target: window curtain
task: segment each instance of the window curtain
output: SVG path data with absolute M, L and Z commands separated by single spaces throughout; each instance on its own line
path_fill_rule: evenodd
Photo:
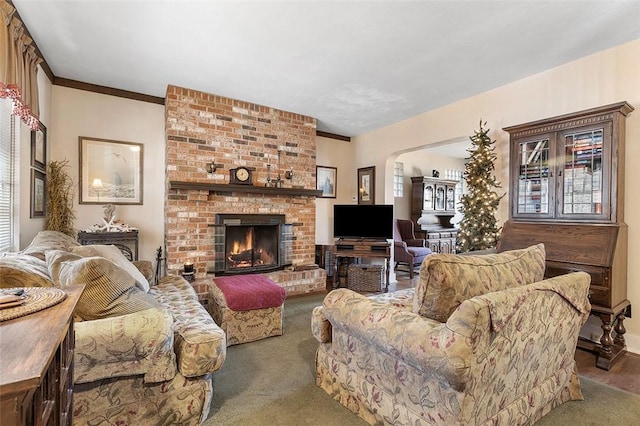
M 18 18 L 14 7 L 4 0 L 0 0 L 0 18 L 3 25 L 0 29 L 0 98 L 11 98 L 13 105 L 13 114 L 19 116 L 33 131 L 38 128 L 39 107 L 38 102 L 37 65 L 43 60 L 37 56 L 35 45 L 26 32 L 23 23 Z

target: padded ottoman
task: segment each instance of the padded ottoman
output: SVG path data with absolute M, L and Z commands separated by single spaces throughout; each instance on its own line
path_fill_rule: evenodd
M 225 331 L 227 346 L 249 342 L 269 337 L 283 335 L 283 305 L 286 294 L 284 289 L 267 277 L 257 274 L 216 277 L 209 286 L 210 304 L 211 315 L 215 322 Z

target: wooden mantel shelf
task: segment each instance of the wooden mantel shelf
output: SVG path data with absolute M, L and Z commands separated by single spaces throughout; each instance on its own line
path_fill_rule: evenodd
M 169 183 L 169 189 L 174 190 L 180 189 L 197 190 L 220 192 L 233 192 L 254 193 L 280 195 L 307 196 L 317 197 L 322 194 L 322 190 L 316 190 L 300 188 L 278 188 L 253 185 L 221 184 L 217 184 L 197 182 L 171 181 Z

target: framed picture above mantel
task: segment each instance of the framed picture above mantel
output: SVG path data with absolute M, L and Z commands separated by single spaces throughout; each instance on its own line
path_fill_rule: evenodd
M 118 141 L 80 136 L 79 141 L 80 167 L 80 204 L 143 204 L 143 144 L 139 143 Z

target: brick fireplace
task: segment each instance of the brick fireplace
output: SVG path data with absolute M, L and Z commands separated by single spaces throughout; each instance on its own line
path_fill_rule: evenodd
M 291 265 L 291 260 L 293 251 L 292 242 L 292 225 L 285 223 L 285 215 L 259 214 L 216 214 L 216 220 L 215 225 L 210 225 L 213 231 L 215 258 L 213 271 L 216 275 L 241 274 L 279 270 Z
M 315 177 L 316 153 L 315 134 L 316 122 L 314 118 L 175 86 L 168 86 L 165 107 L 166 131 L 166 167 L 165 240 L 168 272 L 180 275 L 184 262 L 193 262 L 196 272 L 197 283 L 210 278 L 216 269 L 216 256 L 220 257 L 220 249 L 216 247 L 212 227 L 216 222 L 216 215 L 283 215 L 283 222 L 291 225 L 291 259 L 287 270 L 270 273 L 281 281 L 305 282 L 302 290 L 285 289 L 291 294 L 323 290 L 325 286 L 324 269 L 310 274 L 315 257 Z M 241 186 L 229 185 L 229 170 L 241 166 L 246 167 L 253 172 L 253 184 Z M 279 173 L 282 179 L 282 187 L 264 187 L 268 179 L 275 179 Z M 207 169 L 209 163 L 216 164 L 216 170 L 210 174 Z M 284 179 L 285 171 L 292 171 L 292 179 Z

